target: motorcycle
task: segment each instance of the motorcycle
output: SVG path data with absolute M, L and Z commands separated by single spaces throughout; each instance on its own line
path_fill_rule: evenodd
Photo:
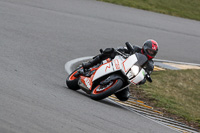
M 110 60 L 110 59 L 103 60 L 101 63 L 94 66 L 87 70 L 84 70 L 81 65 L 73 71 L 66 79 L 66 83 L 69 89 L 76 90 L 81 89 L 91 96 L 91 98 L 95 100 L 100 100 L 118 92 L 119 92 L 128 87 L 132 84 L 136 85 L 142 81 L 145 77 L 149 82 L 152 82 L 150 75 L 146 72 L 144 68 L 145 64 L 148 60 L 146 56 L 142 54 L 138 53 L 133 54 L 131 55 L 127 55 L 116 50 L 117 54 L 114 59 Z M 126 43 L 126 47 L 130 52 L 134 50 L 133 49 L 130 43 Z

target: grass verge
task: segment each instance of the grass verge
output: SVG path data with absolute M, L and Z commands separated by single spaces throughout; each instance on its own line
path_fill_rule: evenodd
M 196 20 L 200 20 L 200 0 L 98 0 L 101 1 L 108 2 L 120 5 L 132 7 L 155 12 L 166 14 L 180 17 L 192 19 Z
M 137 87 L 133 86 L 131 86 L 131 91 L 132 95 L 152 106 L 156 109 L 162 111 L 166 116 L 171 117 L 188 125 L 194 127 L 198 129 L 200 129 L 200 70 L 194 70 L 173 70 L 159 71 L 153 72 L 151 76 L 153 80 L 153 83 L 150 83 L 146 82 L 146 84 Z

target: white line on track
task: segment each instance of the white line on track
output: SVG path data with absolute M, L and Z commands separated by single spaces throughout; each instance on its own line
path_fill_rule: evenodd
M 70 61 L 65 64 L 65 69 L 68 74 L 70 74 L 73 70 L 73 65 L 79 62 L 83 62 L 89 60 L 90 58 L 91 60 L 93 56 L 86 56 L 88 57 L 83 57 L 75 59 L 74 59 Z

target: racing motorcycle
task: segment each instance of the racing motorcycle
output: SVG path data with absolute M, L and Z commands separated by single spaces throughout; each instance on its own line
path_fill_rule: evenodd
M 150 75 L 145 71 L 144 67 L 146 63 L 148 60 L 146 56 L 142 54 L 138 53 L 132 54 L 133 55 L 128 55 L 124 53 L 122 53 L 116 50 L 117 54 L 114 59 L 110 60 L 110 59 L 103 60 L 101 63 L 94 66 L 89 69 L 85 70 L 84 70 L 82 66 L 80 66 L 73 71 L 66 79 L 66 83 L 69 89 L 76 90 L 81 89 L 91 96 L 91 98 L 95 100 L 100 100 L 125 89 L 131 85 L 132 84 L 136 85 L 140 82 L 145 78 L 150 82 L 152 82 Z M 130 52 L 134 50 L 130 43 L 126 43 L 126 47 Z

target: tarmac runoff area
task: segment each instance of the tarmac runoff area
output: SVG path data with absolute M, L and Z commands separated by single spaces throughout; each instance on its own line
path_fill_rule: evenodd
M 179 132 L 186 133 L 195 133 L 199 132 L 199 131 L 180 122 L 174 120 L 170 118 L 164 117 L 162 112 L 156 110 L 152 107 L 145 104 L 144 102 L 131 97 L 127 101 L 123 102 L 119 100 L 113 95 L 112 95 L 107 98 L 107 99 L 121 106 L 142 116 L 152 120 L 160 124 L 168 127 Z M 154 66 L 154 71 L 159 71 L 167 69 L 173 70 L 188 69 L 200 69 L 200 64 L 189 63 L 183 62 L 170 61 L 168 60 L 154 59 L 155 67 Z M 65 69 L 68 74 L 69 74 L 77 67 L 82 63 L 80 62 L 84 62 L 89 60 L 92 59 L 92 56 L 87 56 L 89 57 L 84 57 L 75 59 L 70 61 L 65 64 Z

